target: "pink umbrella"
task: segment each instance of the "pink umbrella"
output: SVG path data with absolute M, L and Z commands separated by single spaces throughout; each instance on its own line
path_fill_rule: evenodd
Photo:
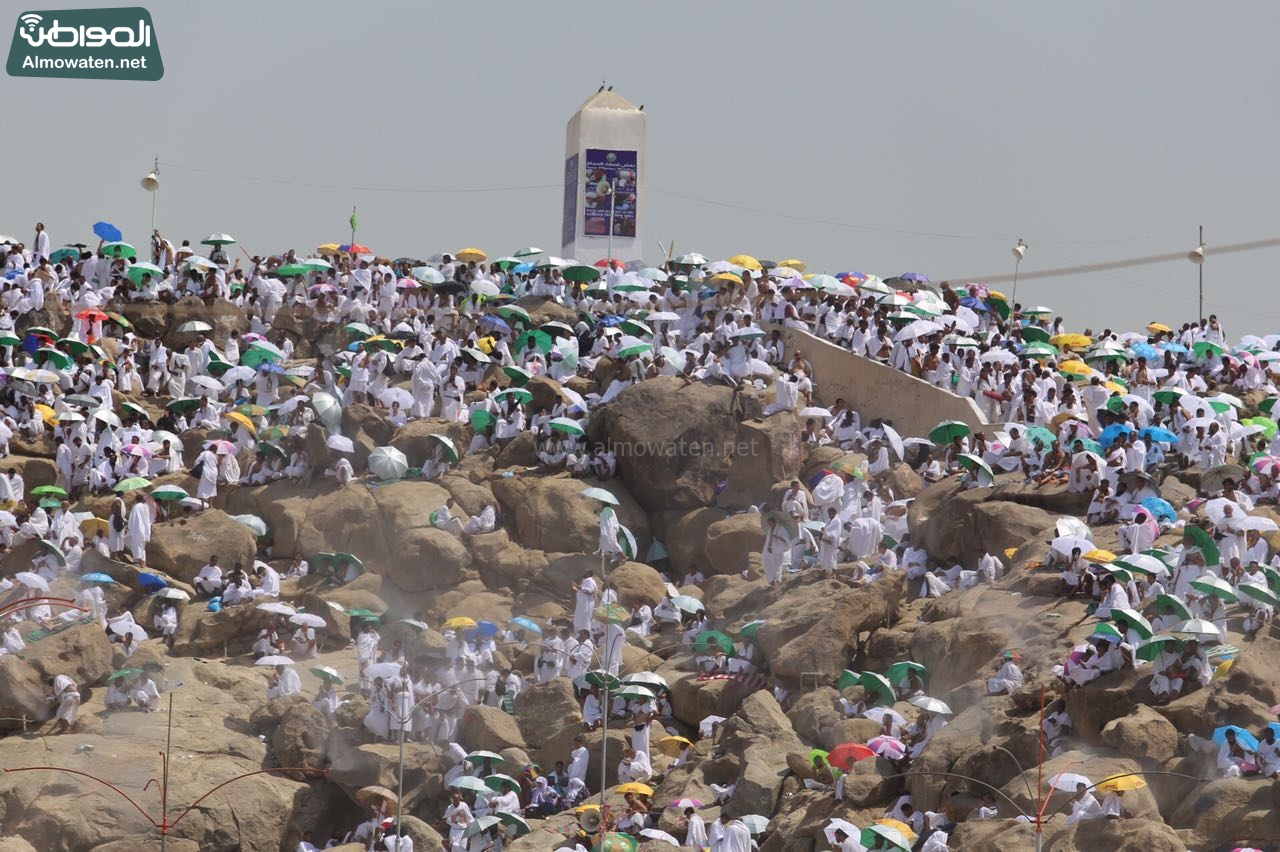
M 880 735 L 868 741 L 866 745 L 879 756 L 892 760 L 898 760 L 905 756 L 908 748 L 898 739 L 884 735 Z
M 148 459 L 152 457 L 152 450 L 144 444 L 129 444 L 124 447 L 122 451 L 127 454 Z
M 206 449 L 212 449 L 216 454 L 225 455 L 235 455 L 237 451 L 235 445 L 228 441 L 223 439 L 217 439 L 206 444 Z

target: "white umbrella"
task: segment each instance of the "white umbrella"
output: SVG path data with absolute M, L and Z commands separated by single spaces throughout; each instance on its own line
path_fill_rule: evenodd
M 909 703 L 919 708 L 935 714 L 946 715 L 951 715 L 952 711 L 950 707 L 945 703 L 938 699 L 923 695 L 910 698 Z
M 1079 548 L 1082 554 L 1095 549 L 1093 542 L 1078 536 L 1070 535 L 1066 536 L 1061 536 L 1053 540 L 1051 544 L 1051 550 L 1055 551 L 1064 556 L 1070 556 L 1074 548 Z
M 861 830 L 848 821 L 837 818 L 832 818 L 824 828 L 824 833 L 829 843 L 833 845 L 837 845 L 836 831 L 842 831 L 847 837 L 857 839 L 861 837 Z
M 294 661 L 289 657 L 281 655 L 268 655 L 258 659 L 255 663 L 256 666 L 262 666 L 293 665 Z
M 1078 785 L 1082 784 L 1086 787 L 1092 787 L 1092 782 L 1088 777 L 1073 773 L 1061 772 L 1054 776 L 1049 784 L 1053 789 L 1066 792 L 1075 793 L 1077 789 Z
M 1192 619 L 1178 624 L 1172 631 L 1176 636 L 1199 639 L 1206 639 L 1216 642 L 1222 642 L 1222 633 L 1213 622 L 1202 619 Z
M 1074 517 L 1065 516 L 1058 518 L 1055 522 L 1055 526 L 1058 536 L 1074 536 L 1092 541 L 1092 533 L 1087 524 Z
M 492 360 L 489 355 L 474 347 L 462 348 L 461 353 L 469 356 L 479 363 L 491 363 Z
M 149 638 L 144 628 L 137 624 L 122 621 L 110 624 L 110 631 L 115 634 L 120 636 L 131 635 L 135 641 L 144 641 Z
M 342 412 L 339 400 L 331 394 L 321 391 L 312 395 L 311 403 L 321 421 L 330 428 L 337 426 L 341 421 Z
M 711 737 L 713 726 L 725 721 L 726 717 L 715 715 L 710 715 L 702 719 L 699 725 L 699 732 L 701 737 Z
M 1264 517 L 1256 516 L 1249 516 L 1240 523 L 1240 528 L 1244 530 L 1269 531 L 1277 531 L 1280 527 L 1275 521 Z
M 678 839 L 671 835 L 658 829 L 649 828 L 640 831 L 640 836 L 648 839 L 667 843 L 678 848 L 682 845 Z
M 224 388 L 223 384 L 210 376 L 198 375 L 187 379 L 190 384 L 210 391 L 216 393 L 221 392 Z
M 375 448 L 370 454 L 368 460 L 368 467 L 379 480 L 393 480 L 401 478 L 407 471 L 409 466 L 407 458 L 404 453 L 394 447 L 386 446 Z
M 402 411 L 408 409 L 413 403 L 413 397 L 411 393 L 403 388 L 392 387 L 385 389 L 378 397 L 389 409 L 393 403 L 398 402 Z
M 236 366 L 225 372 L 222 377 L 222 381 L 228 386 L 233 386 L 237 381 L 244 382 L 248 382 L 253 381 L 256 375 L 256 371 L 252 368 L 245 366 Z
M 339 435 L 334 435 L 329 437 L 327 444 L 329 448 L 341 453 L 354 453 L 354 445 L 352 439 L 348 437 Z
M 1018 359 L 1016 355 L 1008 350 L 1004 349 L 994 349 L 980 356 L 979 360 L 983 363 L 994 363 L 1008 365 L 1017 363 Z
M 881 428 L 890 446 L 897 455 L 900 460 L 904 458 L 905 448 L 901 437 L 897 431 L 887 424 L 882 424 Z
M 942 326 L 933 321 L 924 319 L 911 322 L 906 325 L 894 335 L 894 341 L 900 341 L 911 340 L 926 336 L 942 330 Z
M 399 677 L 402 670 L 400 664 L 392 662 L 384 662 L 369 666 L 366 672 L 366 677 L 370 680 L 377 678 L 381 678 L 385 679 Z
M 26 571 L 15 574 L 15 579 L 21 584 L 37 591 L 45 592 L 49 591 L 49 582 L 35 572 Z
M 863 712 L 862 716 L 883 725 L 886 717 L 891 718 L 898 727 L 905 727 L 907 723 L 904 717 L 890 707 L 873 707 Z
M 826 419 L 830 419 L 833 415 L 828 409 L 816 406 L 808 406 L 803 408 L 799 412 L 799 416 L 807 418 L 810 417 L 816 417 Z
M 249 514 L 231 515 L 231 519 L 245 526 L 255 533 L 259 537 L 265 536 L 267 532 L 266 522 L 260 516 Z
M 183 590 L 171 587 L 167 587 L 155 593 L 154 598 L 161 599 L 179 601 L 190 601 L 190 595 Z
M 296 614 L 296 609 L 286 604 L 275 602 L 257 604 L 256 609 L 276 615 L 292 616 Z
M 206 332 L 212 330 L 212 326 L 205 322 L 197 320 L 190 320 L 179 325 L 177 331 L 180 333 L 185 333 Z
M 306 613 L 299 613 L 289 618 L 290 622 L 297 625 L 318 628 L 322 628 L 326 626 L 325 620 L 321 617 L 317 615 Z

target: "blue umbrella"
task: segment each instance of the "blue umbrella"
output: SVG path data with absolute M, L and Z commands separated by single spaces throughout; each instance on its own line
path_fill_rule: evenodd
M 1214 743 L 1221 745 L 1225 743 L 1226 739 L 1226 732 L 1230 730 L 1235 732 L 1237 740 L 1242 746 L 1252 750 L 1257 750 L 1259 743 L 1255 736 L 1247 730 L 1238 726 L 1230 725 L 1217 728 L 1214 732 L 1212 739 Z
M 533 264 L 529 263 L 522 263 L 512 268 L 511 272 L 514 274 L 526 274 L 533 270 Z
M 86 574 L 81 576 L 82 582 L 93 583 L 114 583 L 115 579 L 105 573 L 97 572 Z
M 1160 358 L 1160 353 L 1155 347 L 1148 343 L 1144 342 L 1134 344 L 1130 350 L 1137 356 L 1145 358 L 1150 361 Z
M 122 232 L 118 227 L 110 223 L 103 221 L 98 221 L 92 227 L 93 233 L 105 242 L 117 242 L 122 240 Z
M 156 575 L 145 573 L 141 573 L 137 575 L 139 583 L 145 591 L 151 592 L 160 590 L 169 586 L 168 582 L 162 578 Z
M 1280 737 L 1280 722 L 1272 722 L 1267 726 L 1276 732 L 1277 736 Z
M 1172 342 L 1165 342 L 1160 345 L 1160 349 L 1178 354 L 1185 354 L 1189 351 L 1186 347 L 1180 344 Z
M 929 283 L 929 278 L 922 274 L 914 272 L 908 272 L 899 276 L 902 280 L 920 283 Z
M 966 296 L 961 298 L 960 305 L 968 308 L 977 312 L 990 312 L 991 308 L 983 301 L 973 296 Z
M 490 637 L 496 635 L 500 629 L 498 625 L 491 621 L 482 620 L 478 622 L 474 632 L 483 637 Z
M 541 635 L 543 631 L 541 626 L 528 617 L 521 616 L 512 619 L 510 623 L 514 626 L 518 627 L 529 632 Z
M 287 374 L 286 368 L 275 362 L 265 362 L 259 366 L 259 371 L 265 373 L 273 373 L 282 375 Z
M 490 326 L 499 331 L 506 333 L 511 333 L 512 329 L 508 323 L 500 317 L 493 315 L 483 315 L 480 320 L 480 324 Z
M 1169 502 L 1161 498 L 1155 497 L 1150 497 L 1145 499 L 1141 503 L 1142 506 L 1152 513 L 1157 520 L 1172 522 L 1176 522 L 1177 518 L 1177 514 L 1175 510 Z
M 1166 442 L 1173 443 L 1178 441 L 1178 436 L 1170 430 L 1159 427 L 1145 427 L 1140 432 L 1140 436 L 1145 439 L 1160 442 Z
M 1098 438 L 1100 444 L 1105 448 L 1110 447 L 1122 435 L 1126 435 L 1135 431 L 1133 427 L 1124 423 L 1117 423 L 1106 427 Z

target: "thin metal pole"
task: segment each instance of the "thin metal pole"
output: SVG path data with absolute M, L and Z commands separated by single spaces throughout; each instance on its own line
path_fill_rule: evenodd
M 1204 268 L 1203 257 L 1198 265 L 1199 271 L 1198 306 L 1199 310 L 1198 319 L 1204 319 L 1203 300 L 1203 272 Z M 1199 226 L 1199 247 L 1203 250 L 1204 243 L 1203 226 Z
M 616 199 L 616 179 L 610 181 L 610 206 L 609 225 L 608 246 L 607 253 L 610 264 L 609 268 L 612 269 L 613 254 L 612 247 L 614 228 L 615 205 Z
M 164 757 L 161 792 L 162 800 L 161 843 L 161 852 L 167 852 L 167 836 L 169 828 L 167 801 L 168 786 L 172 745 L 173 695 L 170 691 L 169 699 L 166 744 Z
M 157 198 L 158 188 L 152 192 L 151 231 L 149 237 L 152 249 L 151 253 L 152 257 L 152 262 L 158 264 L 159 258 L 159 245 L 155 235 L 156 230 L 157 210 Z M 158 157 L 154 157 L 153 174 L 158 175 Z
M 401 822 L 404 805 L 403 787 L 404 783 L 404 761 L 405 719 L 399 719 L 399 756 L 396 823 L 397 849 L 399 849 L 399 838 L 401 834 Z

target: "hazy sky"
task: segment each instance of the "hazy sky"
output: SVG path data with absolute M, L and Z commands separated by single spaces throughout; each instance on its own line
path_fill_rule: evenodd
M 908 4 L 735 2 L 347 3 L 222 1 L 214 5 L 170 2 L 150 7 L 166 70 L 161 82 L 4 79 L 11 116 L 0 142 L 7 178 L 0 232 L 28 239 L 36 218 L 45 221 L 55 242 L 89 240 L 92 221 L 109 218 L 141 245 L 149 223 L 150 199 L 137 182 L 160 157 L 159 225 L 167 235 L 197 240 L 213 230 L 231 233 L 253 254 L 347 240 L 351 205 L 360 206 L 360 241 L 392 257 L 478 245 L 495 257 L 529 244 L 559 250 L 565 122 L 604 79 L 648 113 L 646 255 L 657 259 L 657 239 L 716 258 L 744 251 L 765 258 L 801 257 L 813 271 L 922 272 L 936 279 L 1012 272 L 1010 248 L 1020 236 L 1030 244 L 1023 271 L 1190 249 L 1203 223 L 1209 245 L 1280 236 L 1273 165 L 1280 127 L 1274 96 L 1280 58 L 1273 46 L 1280 6 L 1260 1 L 1210 5 L 1189 2 Z M 1195 315 L 1196 269 L 1183 262 L 1019 284 L 1019 300 L 1056 307 L 1074 327 L 1179 322 Z M 1272 296 L 1276 249 L 1212 258 L 1206 266 L 1206 311 L 1216 310 L 1231 334 L 1280 332 L 1280 301 Z

